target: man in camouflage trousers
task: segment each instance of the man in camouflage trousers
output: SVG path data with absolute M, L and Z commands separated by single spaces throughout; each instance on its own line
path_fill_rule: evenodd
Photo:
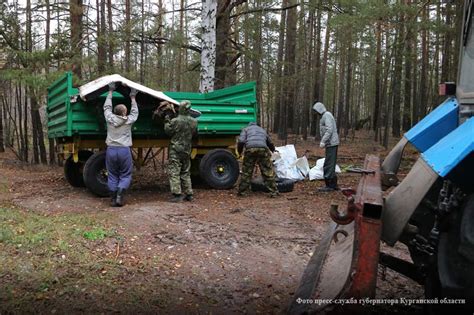
M 245 196 L 250 187 L 250 181 L 252 177 L 255 164 L 258 164 L 265 184 L 269 191 L 271 197 L 275 197 L 279 195 L 276 184 L 273 166 L 271 159 L 271 152 L 275 152 L 275 147 L 266 131 L 254 122 L 251 122 L 247 127 L 242 130 L 238 140 L 238 151 L 240 155 L 245 148 L 241 179 L 238 191 L 238 196 Z
M 193 201 L 193 193 L 190 174 L 191 161 L 192 139 L 197 132 L 197 121 L 189 115 L 191 106 L 189 101 L 184 101 L 180 103 L 177 117 L 173 119 L 165 118 L 165 132 L 171 137 L 169 149 L 169 162 L 168 166 L 170 186 L 171 192 L 173 195 L 170 202 Z

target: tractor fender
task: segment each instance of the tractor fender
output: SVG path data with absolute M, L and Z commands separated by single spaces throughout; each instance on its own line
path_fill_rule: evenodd
M 474 150 L 474 118 L 471 118 L 433 145 L 423 153 L 405 178 L 388 196 L 385 201 L 382 221 L 384 222 L 382 235 L 382 239 L 390 245 L 393 246 L 400 237 L 411 216 L 429 191 L 438 178 L 450 178 L 454 183 L 458 183 L 466 174 L 456 176 L 451 172 L 467 158 L 473 154 Z M 472 164 L 465 167 L 472 168 Z
M 384 222 L 382 229 L 382 238 L 388 245 L 393 246 L 399 239 L 406 225 L 416 209 L 438 178 L 438 174 L 421 158 L 419 158 L 404 180 L 388 195 L 384 203 L 384 209 L 382 213 L 382 222 Z

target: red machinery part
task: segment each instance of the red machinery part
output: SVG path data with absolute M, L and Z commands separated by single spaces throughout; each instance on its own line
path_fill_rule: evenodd
M 363 172 L 355 197 L 347 190 L 343 192 L 348 198 L 348 206 L 345 214 L 339 213 L 336 208 L 332 207 L 330 214 L 334 221 L 330 226 L 325 237 L 320 242 L 306 268 L 289 310 L 289 314 L 318 313 L 337 313 L 341 311 L 341 306 L 345 310 L 357 311 L 362 305 L 358 303 L 342 306 L 335 301 L 353 298 L 354 302 L 362 299 L 375 297 L 375 293 L 382 226 L 381 219 L 383 204 L 379 157 L 372 155 L 366 155 L 364 169 L 376 172 Z

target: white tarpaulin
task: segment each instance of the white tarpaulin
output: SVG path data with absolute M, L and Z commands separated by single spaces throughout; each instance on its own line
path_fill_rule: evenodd
M 117 74 L 114 74 L 101 77 L 95 80 L 83 85 L 79 89 L 79 94 L 82 100 L 87 100 L 87 96 L 92 93 L 106 86 L 110 83 L 114 82 L 118 82 L 125 86 L 136 89 L 140 92 L 147 94 L 157 99 L 167 101 L 174 104 L 179 105 L 179 102 L 169 97 L 163 93 L 152 89 L 127 79 Z
M 277 147 L 275 152 L 272 156 L 273 161 L 274 159 L 274 164 L 277 177 L 282 178 L 286 178 L 296 180 L 302 180 L 306 178 L 309 172 L 309 164 L 305 156 L 298 158 L 296 152 L 294 145 L 285 145 L 287 146 Z
M 324 173 L 323 168 L 325 159 L 323 157 L 322 159 L 318 159 L 315 166 L 309 171 L 309 179 L 312 180 L 320 180 L 324 179 Z M 341 170 L 339 166 L 337 164 L 336 166 L 336 173 L 341 173 Z

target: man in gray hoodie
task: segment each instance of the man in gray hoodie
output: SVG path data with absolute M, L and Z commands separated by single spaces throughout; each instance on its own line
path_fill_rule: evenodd
M 317 112 L 321 116 L 320 121 L 320 130 L 321 138 L 320 147 L 325 149 L 325 160 L 323 168 L 324 172 L 324 177 L 326 186 L 318 190 L 326 193 L 327 192 L 338 190 L 336 171 L 335 171 L 339 141 L 335 119 L 331 113 L 327 111 L 323 103 L 318 102 L 313 105 L 313 110 Z
M 123 206 L 125 190 L 129 188 L 132 178 L 133 162 L 130 148 L 132 145 L 132 124 L 138 119 L 138 106 L 135 98 L 138 91 L 132 88 L 130 94 L 131 102 L 131 110 L 129 115 L 127 115 L 127 108 L 124 104 L 119 104 L 114 107 L 112 112 L 112 96 L 116 86 L 112 82 L 109 86 L 109 92 L 103 107 L 105 119 L 107 123 L 107 135 L 106 142 L 107 146 L 106 155 L 106 166 L 108 174 L 108 186 L 111 196 L 111 206 Z

